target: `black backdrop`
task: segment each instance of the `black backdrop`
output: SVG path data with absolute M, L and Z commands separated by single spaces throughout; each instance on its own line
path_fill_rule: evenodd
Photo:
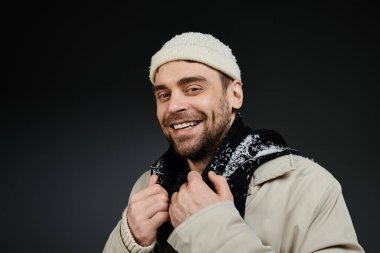
M 225 3 L 190 2 L 156 3 L 120 1 L 47 3 L 2 1 L 1 6 L 1 133 L 0 239 L 2 252 L 100 252 L 109 234 L 117 222 L 125 206 L 133 183 L 167 147 L 155 118 L 155 106 L 148 77 L 148 69 L 151 55 L 173 36 L 186 31 L 198 31 L 213 34 L 231 47 L 241 67 L 245 93 L 245 100 L 242 111 L 245 121 L 254 128 L 270 128 L 280 131 L 289 144 L 328 169 L 340 182 L 359 240 L 367 252 L 376 252 L 376 240 L 379 233 L 379 191 L 377 187 L 379 139 L 378 90 L 379 80 L 378 35 L 379 29 L 376 7 L 363 1 L 345 1 L 334 4 L 244 4 L 237 1 Z

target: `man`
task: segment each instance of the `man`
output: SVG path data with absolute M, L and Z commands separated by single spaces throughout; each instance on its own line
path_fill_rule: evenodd
M 183 33 L 172 38 L 151 58 L 150 75 L 157 106 L 157 116 L 163 132 L 170 144 L 169 150 L 153 164 L 150 170 L 142 175 L 133 187 L 128 206 L 106 244 L 103 252 L 293 252 L 364 252 L 357 240 L 350 216 L 344 201 L 339 184 L 331 174 L 314 162 L 301 156 L 297 151 L 288 147 L 280 135 L 274 131 L 262 129 L 254 131 L 244 125 L 242 117 L 238 111 L 243 102 L 243 94 L 240 70 L 230 48 L 211 35 L 198 33 Z

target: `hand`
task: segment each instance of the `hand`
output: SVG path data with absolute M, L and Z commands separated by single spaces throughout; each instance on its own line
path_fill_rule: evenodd
M 192 171 L 187 175 L 188 183 L 184 183 L 180 188 L 178 192 L 173 193 L 169 210 L 170 219 L 173 226 L 175 228 L 180 224 L 188 217 L 203 208 L 218 202 L 227 200 L 228 201 L 233 201 L 233 196 L 230 190 L 229 186 L 225 177 L 217 175 L 213 172 L 209 172 L 208 176 L 212 184 L 214 185 L 216 192 L 213 191 L 203 180 L 201 176 L 198 172 Z
M 144 189 L 131 195 L 128 206 L 127 213 L 127 221 L 132 234 L 136 242 L 142 246 L 148 246 L 152 244 L 156 237 L 157 229 L 166 221 L 170 220 L 168 212 L 169 204 L 168 192 L 160 185 L 156 184 L 158 177 L 157 175 L 151 175 L 148 186 Z

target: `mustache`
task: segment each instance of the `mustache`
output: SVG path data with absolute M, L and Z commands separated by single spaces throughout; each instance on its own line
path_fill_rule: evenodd
M 166 118 L 164 119 L 163 124 L 165 127 L 169 127 L 173 124 L 177 122 L 190 121 L 197 121 L 206 119 L 208 117 L 202 112 L 174 112 L 176 113 L 172 113 L 168 114 Z

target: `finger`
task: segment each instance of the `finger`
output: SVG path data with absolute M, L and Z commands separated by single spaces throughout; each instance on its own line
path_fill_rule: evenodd
M 171 200 L 171 204 L 175 203 L 178 197 L 178 192 L 174 192 L 172 195 Z
M 154 185 L 157 181 L 158 180 L 158 176 L 154 174 L 152 176 L 151 174 L 149 181 L 148 186 Z
M 156 202 L 156 203 L 150 206 L 146 207 L 146 209 L 141 211 L 144 212 L 145 212 L 145 217 L 149 219 L 150 219 L 156 215 L 157 213 L 164 212 L 168 212 L 169 208 L 169 203 L 167 202 Z
M 163 194 L 164 195 L 168 198 L 168 194 L 167 192 L 161 185 L 157 184 L 154 184 L 150 186 L 132 194 L 130 198 L 130 202 L 134 202 L 146 199 L 153 195 L 159 194 Z
M 168 212 L 167 211 L 165 212 L 159 212 L 154 215 L 150 220 L 153 227 L 156 231 L 164 222 L 169 221 L 170 221 L 170 217 Z
M 215 172 L 211 171 L 208 174 L 208 176 L 211 182 L 214 186 L 217 194 L 224 199 L 229 200 L 233 200 L 233 196 L 231 192 L 230 188 L 225 177 L 223 176 L 216 175 Z
M 187 176 L 187 179 L 188 183 L 192 183 L 194 181 L 199 180 L 203 180 L 201 174 L 195 171 L 190 171 Z
M 154 195 L 146 199 L 137 202 L 131 203 L 128 207 L 128 211 L 133 215 L 137 217 L 142 220 L 149 219 L 159 212 L 168 211 L 169 207 L 169 202 L 167 198 L 165 198 L 165 196 L 158 194 L 159 195 Z
M 180 187 L 178 191 L 179 192 L 183 191 L 184 189 L 188 187 L 188 183 L 184 182 L 186 183 L 183 183 Z
M 174 205 L 170 205 L 169 210 L 169 216 L 171 223 L 174 228 L 177 226 L 177 222 L 175 217 L 176 217 L 174 209 L 175 209 L 175 206 Z

